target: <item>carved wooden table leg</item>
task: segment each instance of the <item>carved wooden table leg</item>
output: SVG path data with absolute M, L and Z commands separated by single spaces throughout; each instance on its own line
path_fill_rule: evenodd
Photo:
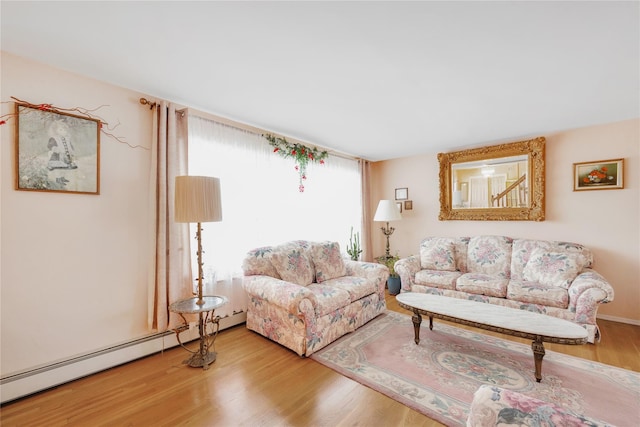
M 429 316 L 429 329 L 432 330 L 433 330 L 433 316 Z
M 412 319 L 414 326 L 414 336 L 415 334 L 414 340 L 416 344 L 419 344 L 420 339 L 419 337 L 420 331 L 420 327 L 422 320 L 422 316 L 417 311 L 413 313 Z
M 542 378 L 541 373 L 542 360 L 545 354 L 545 350 L 543 344 L 542 339 L 539 335 L 532 343 L 532 349 L 534 354 L 535 372 L 535 377 L 537 382 L 540 382 Z

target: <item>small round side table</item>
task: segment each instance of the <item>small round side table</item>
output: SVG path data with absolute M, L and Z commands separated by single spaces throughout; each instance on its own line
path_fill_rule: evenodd
M 196 297 L 186 299 L 175 302 L 169 306 L 169 310 L 180 315 L 183 320 L 183 324 L 174 329 L 178 341 L 181 346 L 192 354 L 190 358 L 182 362 L 192 367 L 201 367 L 206 370 L 216 359 L 217 352 L 209 350 L 212 349 L 219 330 L 219 326 L 220 316 L 214 316 L 215 310 L 223 306 L 228 302 L 228 298 L 223 296 L 202 296 L 202 304 L 198 304 L 198 298 Z M 199 348 L 196 352 L 186 347 L 180 339 L 180 333 L 189 330 L 189 323 L 183 314 L 195 314 L 198 313 Z M 213 326 L 213 330 L 210 332 L 206 331 L 209 324 Z

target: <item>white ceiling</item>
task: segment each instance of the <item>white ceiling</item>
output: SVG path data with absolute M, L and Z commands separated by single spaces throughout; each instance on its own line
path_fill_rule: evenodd
M 15 2 L 1 1 L 1 50 L 94 78 L 319 145 L 372 160 L 380 160 L 547 135 L 552 132 L 640 117 L 640 3 L 636 1 L 504 2 L 189 2 L 167 1 L 121 2 Z

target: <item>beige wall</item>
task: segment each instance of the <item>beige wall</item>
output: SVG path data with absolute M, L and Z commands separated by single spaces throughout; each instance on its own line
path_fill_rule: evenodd
M 3 375 L 127 341 L 147 334 L 147 273 L 149 265 L 148 237 L 151 217 L 147 208 L 150 151 L 129 146 L 101 134 L 101 195 L 91 195 L 14 191 L 13 176 L 15 119 L 10 119 L 0 130 L 0 215 L 1 369 Z M 13 96 L 32 103 L 49 103 L 62 108 L 80 107 L 91 109 L 106 105 L 94 112 L 111 126 L 118 125 L 111 132 L 131 144 L 151 147 L 151 112 L 139 104 L 140 94 L 22 59 L 3 52 L 1 58 L 1 100 L 8 101 Z M 15 111 L 13 101 L 2 103 L 2 115 Z
M 640 189 L 639 185 L 640 119 L 626 121 L 545 135 L 546 139 L 546 220 L 542 222 L 504 221 L 439 221 L 439 189 L 437 153 L 374 163 L 372 170 L 373 179 L 372 210 L 380 199 L 394 199 L 394 188 L 409 187 L 409 197 L 413 202 L 413 211 L 403 211 L 403 220 L 392 224 L 397 229 L 391 237 L 391 250 L 405 256 L 418 253 L 418 244 L 425 236 L 471 236 L 481 234 L 507 235 L 517 237 L 571 241 L 584 244 L 593 250 L 595 261 L 594 268 L 609 280 L 617 293 L 612 303 L 601 306 L 599 313 L 606 318 L 640 324 Z M 625 158 L 625 189 L 611 190 L 572 192 L 573 162 Z M 372 228 L 374 255 L 382 254 L 385 244 L 384 237 L 379 229 L 382 224 L 374 223 Z
M 147 334 L 147 273 L 150 267 L 149 255 L 150 213 L 147 206 L 150 151 L 132 147 L 101 134 L 101 192 L 100 196 L 18 191 L 13 190 L 13 153 L 15 120 L 10 119 L 0 130 L 0 364 L 2 376 L 131 340 Z M 488 233 L 579 241 L 594 248 L 597 269 L 610 279 L 617 291 L 616 301 L 600 311 L 611 316 L 638 320 L 639 237 L 638 220 L 638 120 L 547 136 L 548 184 L 547 221 L 541 223 L 475 222 L 438 222 L 438 167 L 435 154 L 374 164 L 373 200 L 393 197 L 395 187 L 407 187 L 415 209 L 405 214 L 390 242 L 403 255 L 416 252 L 420 238 L 429 235 L 467 235 Z M 0 100 L 7 101 L 13 96 L 34 103 L 51 103 L 59 107 L 101 108 L 94 113 L 112 126 L 118 124 L 111 132 L 132 145 L 150 146 L 151 112 L 137 103 L 141 94 L 22 59 L 2 52 Z M 625 157 L 627 170 L 625 190 L 571 193 L 571 162 L 613 158 Z M 373 237 L 377 256 L 385 249 L 379 224 L 374 224 Z M 13 111 L 13 103 L 5 101 L 0 108 L 3 115 Z

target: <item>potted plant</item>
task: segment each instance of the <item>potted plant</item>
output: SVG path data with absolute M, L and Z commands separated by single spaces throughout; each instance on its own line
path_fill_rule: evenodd
M 350 257 L 354 261 L 358 261 L 359 257 L 362 252 L 360 245 L 359 236 L 359 232 L 355 232 L 355 239 L 354 241 L 353 227 L 351 227 L 349 243 L 346 250 Z
M 385 265 L 389 268 L 390 275 L 387 281 L 387 286 L 389 290 L 389 295 L 396 295 L 400 293 L 401 285 L 401 280 L 399 276 L 396 272 L 394 266 L 396 262 L 401 258 L 397 255 L 384 255 L 376 258 L 377 262 Z

